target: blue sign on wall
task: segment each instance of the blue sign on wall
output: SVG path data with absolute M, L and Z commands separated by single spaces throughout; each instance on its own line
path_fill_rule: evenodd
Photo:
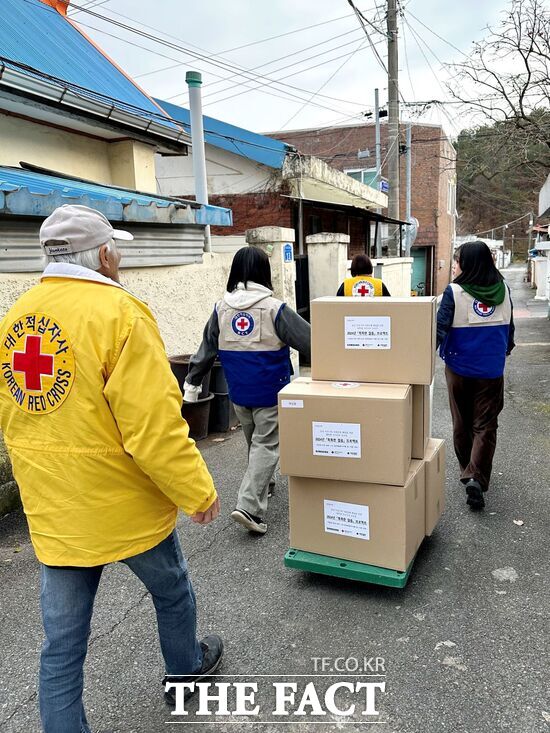
M 287 242 L 284 246 L 283 253 L 283 258 L 285 263 L 289 263 L 293 261 L 293 248 L 292 244 L 288 243 Z
M 389 191 L 389 184 L 387 181 L 383 180 L 381 181 L 380 182 L 380 191 L 387 194 Z

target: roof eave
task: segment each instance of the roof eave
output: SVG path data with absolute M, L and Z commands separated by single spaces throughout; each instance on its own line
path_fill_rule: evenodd
M 147 118 L 119 108 L 114 105 L 80 96 L 69 88 L 47 80 L 34 77 L 0 63 L 0 85 L 15 91 L 36 97 L 61 106 L 78 110 L 96 118 L 115 122 L 127 128 L 137 130 L 144 134 L 150 134 L 174 142 L 191 146 L 191 136 L 180 127 L 169 127 Z
M 329 203 L 340 203 L 370 210 L 388 207 L 388 196 L 379 191 L 359 182 L 342 172 L 329 166 L 322 160 L 312 156 L 292 155 L 287 155 L 282 172 L 282 178 L 290 183 L 293 197 Z

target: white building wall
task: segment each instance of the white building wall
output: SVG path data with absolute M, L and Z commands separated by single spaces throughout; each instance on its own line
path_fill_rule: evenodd
M 203 329 L 213 309 L 215 302 L 223 296 L 233 254 L 203 254 L 203 263 L 179 266 L 132 269 L 122 269 L 121 282 L 128 290 L 148 304 L 158 322 L 168 355 L 186 354 L 193 353 L 201 343 Z M 40 273 L 0 273 L 0 318 L 5 314 L 19 296 L 39 281 Z
M 209 195 L 236 194 L 262 191 L 268 188 L 275 171 L 271 168 L 207 144 L 206 149 L 206 163 L 208 183 Z M 192 152 L 190 148 L 188 156 L 156 156 L 156 174 L 159 193 L 166 195 L 185 196 L 194 195 L 194 183 L 192 163 Z

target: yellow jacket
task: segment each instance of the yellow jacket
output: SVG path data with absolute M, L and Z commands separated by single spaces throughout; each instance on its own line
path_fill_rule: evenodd
M 206 510 L 217 497 L 211 477 L 181 415 L 181 393 L 169 365 L 157 324 L 147 306 L 107 278 L 84 268 L 56 263 L 47 267 L 39 284 L 20 297 L 0 323 L 0 424 L 12 463 L 14 476 L 19 486 L 35 552 L 40 562 L 50 565 L 95 566 L 123 559 L 150 549 L 168 536 L 175 526 L 178 507 L 188 514 Z
M 381 279 L 365 275 L 360 275 L 355 277 L 351 277 L 344 280 L 343 284 L 344 288 L 344 296 L 369 297 L 380 297 L 383 293 L 383 284 Z

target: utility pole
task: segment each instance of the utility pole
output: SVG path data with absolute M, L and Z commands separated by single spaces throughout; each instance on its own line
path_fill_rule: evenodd
M 398 51 L 397 0 L 387 0 L 388 67 L 388 150 L 387 154 L 388 164 L 388 180 L 389 184 L 388 201 L 388 214 L 390 218 L 400 219 L 400 204 L 399 167 L 400 163 L 399 132 L 399 98 L 398 75 Z M 393 226 L 392 235 L 389 240 L 389 255 L 394 256 L 402 254 L 399 250 L 399 226 Z
M 412 169 L 412 125 L 408 121 L 406 131 L 406 215 L 405 217 L 406 221 L 410 223 L 412 218 L 411 211 L 411 201 Z M 410 257 L 411 247 L 411 227 L 410 225 L 406 227 L 405 238 L 406 243 L 405 252 L 406 257 Z
M 375 119 L 375 140 L 376 172 L 375 182 L 377 190 L 380 191 L 381 171 L 381 152 L 380 129 L 379 89 L 375 89 L 375 105 L 374 109 Z M 376 236 L 375 247 L 376 257 L 381 259 L 382 255 L 381 227 L 378 221 L 375 228 Z M 377 213 L 381 215 L 381 209 L 377 207 Z

